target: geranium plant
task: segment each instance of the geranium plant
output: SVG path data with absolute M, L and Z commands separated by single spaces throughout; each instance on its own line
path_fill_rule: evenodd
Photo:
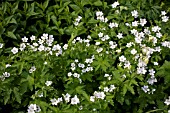
M 0 73 L 1 75 L 0 89 L 1 97 L 0 103 L 7 104 L 11 104 L 13 108 L 13 113 L 21 113 L 25 112 L 32 113 L 38 112 L 43 113 L 83 113 L 87 112 L 92 113 L 117 113 L 124 112 L 143 113 L 160 112 L 169 112 L 170 99 L 168 93 L 168 89 L 170 88 L 169 69 L 170 69 L 168 60 L 162 67 L 162 62 L 164 61 L 166 56 L 165 52 L 170 50 L 169 31 L 165 28 L 169 21 L 168 12 L 160 10 L 158 18 L 153 21 L 148 20 L 143 12 L 139 9 L 132 8 L 127 5 L 117 1 L 111 4 L 107 4 L 107 2 L 95 1 L 93 5 L 91 2 L 85 1 L 78 5 L 79 1 L 76 5 L 71 4 L 70 7 L 75 10 L 72 14 L 73 18 L 72 25 L 64 29 L 66 34 L 71 36 L 67 43 L 60 43 L 54 39 L 58 38 L 45 32 L 41 37 L 33 36 L 27 38 L 27 35 L 21 39 L 22 43 L 11 48 L 3 48 L 6 43 L 0 43 L 1 53 Z M 85 10 L 76 10 L 81 6 L 90 5 L 96 7 L 92 10 L 89 8 L 83 12 Z

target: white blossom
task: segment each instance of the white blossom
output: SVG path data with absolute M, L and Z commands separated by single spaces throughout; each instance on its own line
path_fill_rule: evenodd
M 139 17 L 138 16 L 138 12 L 135 10 L 131 12 L 132 16 L 135 18 Z
M 78 99 L 76 94 L 73 99 L 72 97 L 71 100 L 71 104 L 74 105 L 80 103 L 79 98 Z
M 15 47 L 10 51 L 14 54 L 18 53 L 18 48 Z
M 46 86 L 50 86 L 52 83 L 52 81 L 46 81 L 45 84 Z
M 119 2 L 117 1 L 115 2 L 112 4 L 111 3 L 112 8 L 116 8 L 119 4 Z

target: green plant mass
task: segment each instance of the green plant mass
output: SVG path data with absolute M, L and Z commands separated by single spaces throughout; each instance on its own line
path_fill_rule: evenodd
M 42 2 L 34 1 L 2 1 L 0 4 L 0 113 L 170 113 L 170 23 L 169 19 L 170 11 L 170 2 L 167 0 L 162 1 L 156 0 L 120 0 L 116 1 L 108 0 L 46 0 Z

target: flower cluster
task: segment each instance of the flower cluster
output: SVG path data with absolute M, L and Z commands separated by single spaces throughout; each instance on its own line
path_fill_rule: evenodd
M 55 54 L 56 56 L 60 56 L 58 55 L 62 54 L 62 47 L 58 44 L 54 44 L 54 40 L 53 35 L 49 35 L 44 33 L 39 39 L 34 36 L 32 36 L 30 37 L 31 43 L 28 43 L 28 41 L 29 39 L 25 37 L 23 38 L 22 39 L 22 43 L 20 45 L 19 49 L 16 47 L 12 47 L 14 48 L 10 51 L 14 54 L 18 53 L 20 49 L 22 51 L 26 49 L 26 47 L 29 48 L 35 52 L 37 51 L 42 52 L 44 52 L 42 51 L 46 52 L 51 55 Z M 63 48 L 65 50 L 67 49 L 68 45 L 64 45 Z
M 80 103 L 80 101 L 78 97 L 77 96 L 76 94 L 73 98 L 69 98 L 71 97 L 71 95 L 67 93 L 65 96 L 63 93 L 63 97 L 62 99 L 62 97 L 61 97 L 57 99 L 55 98 L 50 100 L 52 104 L 53 105 L 57 105 L 61 102 L 63 102 L 63 99 L 64 98 L 64 99 L 66 103 L 70 102 L 70 104 L 75 105 L 79 103 Z
M 82 18 L 83 17 L 79 16 L 75 19 L 74 25 L 77 26 L 78 26 L 80 21 Z
M 170 105 L 170 95 L 169 98 L 164 101 L 166 102 L 163 102 L 167 105 Z
M 106 23 L 108 20 L 109 19 L 105 18 L 102 11 L 97 11 L 96 14 L 97 20 L 101 20 L 99 21 L 104 22 Z
M 3 82 L 5 79 L 6 77 L 7 79 L 10 75 L 10 73 L 6 72 L 5 72 L 0 76 L 0 78 Z
M 38 105 L 34 104 L 30 104 L 28 107 L 27 112 L 30 113 L 34 113 L 42 111 L 41 110 L 41 109 Z
M 95 91 L 94 94 L 94 96 L 90 96 L 90 101 L 94 102 L 96 98 L 97 99 L 102 99 L 102 101 L 105 97 L 106 96 L 104 92 L 99 92 Z
M 168 14 L 164 11 L 161 11 L 161 16 L 162 22 L 167 22 L 169 19 L 169 17 L 165 15 Z

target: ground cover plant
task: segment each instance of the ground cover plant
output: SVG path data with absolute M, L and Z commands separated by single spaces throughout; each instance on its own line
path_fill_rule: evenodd
M 1 19 L 0 28 L 0 80 L 0 111 L 12 113 L 76 113 L 132 113 L 170 113 L 170 54 L 170 32 L 169 9 L 166 8 L 165 2 L 140 0 L 126 1 L 122 0 L 118 1 L 83 0 L 85 1 L 72 0 L 56 0 L 52 1 L 48 0 L 42 3 L 34 2 L 2 2 L 0 11 Z

